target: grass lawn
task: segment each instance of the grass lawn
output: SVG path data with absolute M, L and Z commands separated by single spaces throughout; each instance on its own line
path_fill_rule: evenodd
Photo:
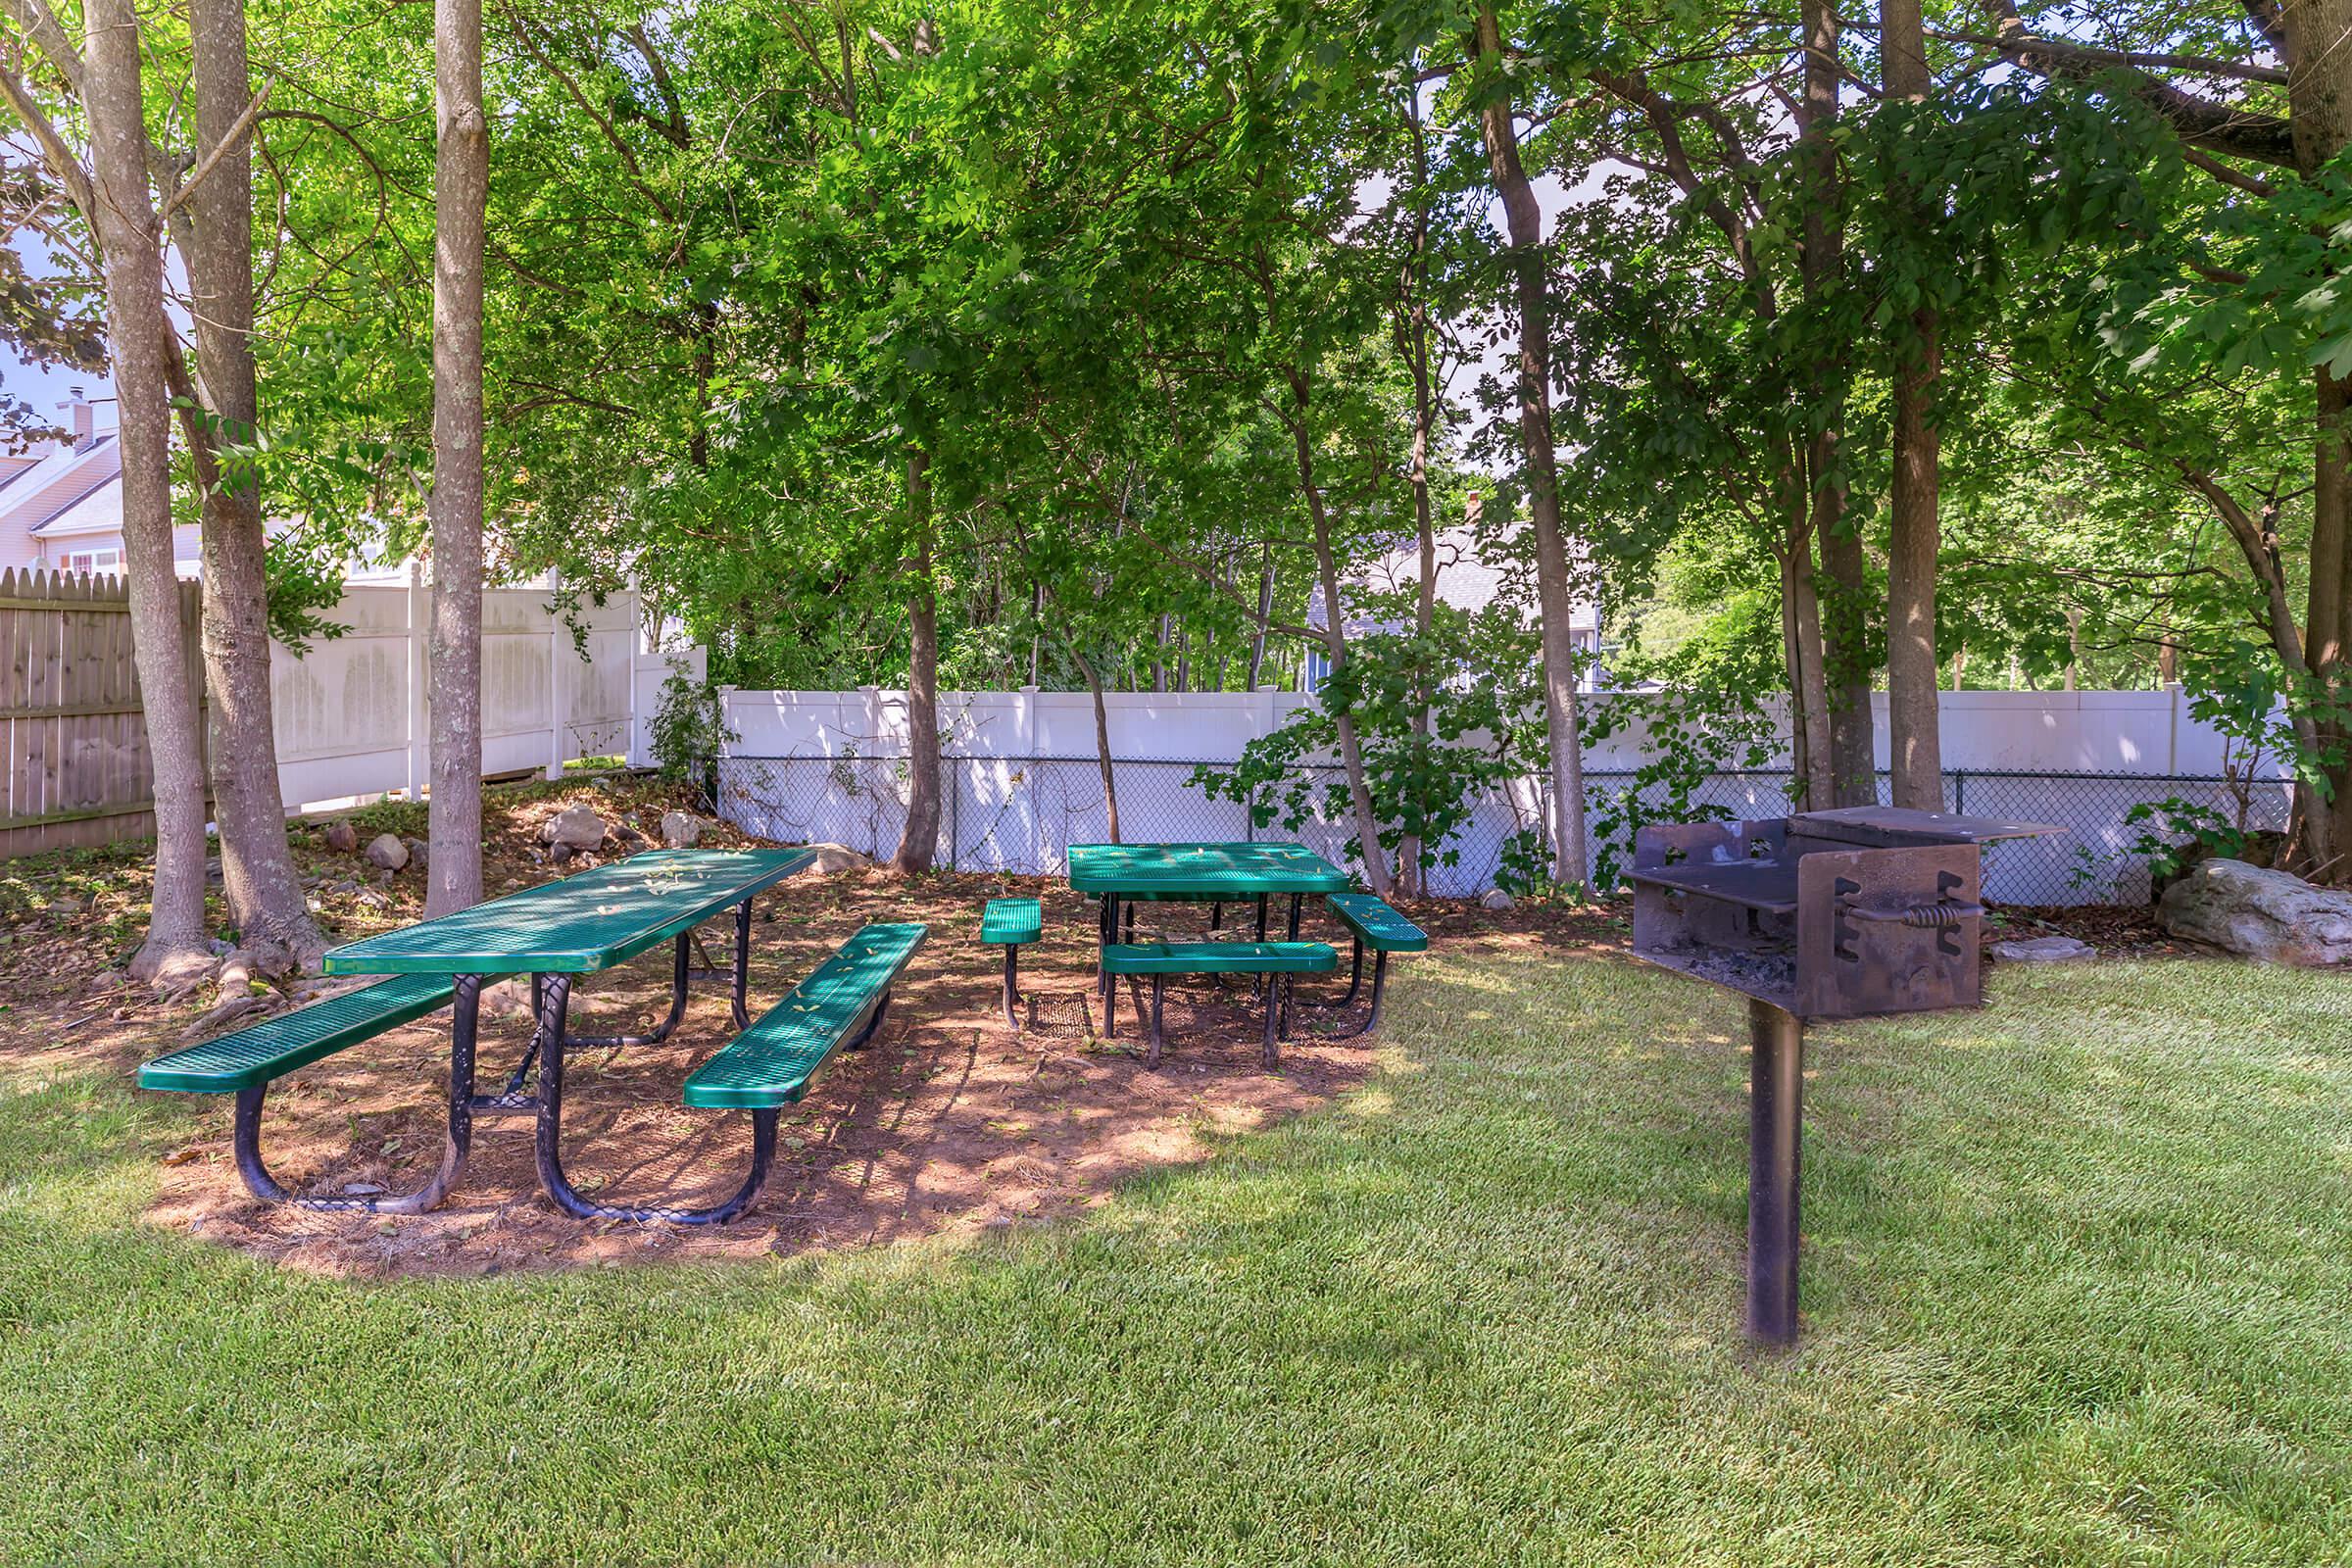
M 1989 1012 L 1819 1029 L 1807 1096 L 1805 1346 L 1759 1364 L 1739 1345 L 1745 1157 L 1740 1012 L 1697 986 L 1622 964 L 1462 941 L 1404 968 L 1379 1074 L 1323 1111 L 1223 1144 L 1213 1162 L 1144 1179 L 1088 1216 L 949 1241 L 729 1266 L 670 1266 L 366 1285 L 279 1270 L 139 1220 L 194 1110 L 99 1076 L 0 1075 L 0 1561 L 1100 1562 L 2015 1564 L 2343 1562 L 2352 1551 L 2352 996 L 2334 979 L 2192 960 L 2000 972 Z

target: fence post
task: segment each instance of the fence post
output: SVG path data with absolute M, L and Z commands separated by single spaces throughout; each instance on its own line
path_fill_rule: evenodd
M 422 800 L 429 767 L 428 745 L 429 723 L 426 701 L 429 661 L 430 603 L 421 559 L 411 563 L 405 623 L 408 635 L 409 693 L 407 727 L 407 798 L 412 802 Z
M 1038 779 L 1043 765 L 1038 736 L 1040 688 L 1031 683 L 1018 688 L 1019 723 L 1012 765 L 1007 774 L 1007 788 L 1019 790 L 1018 812 L 1009 809 L 999 818 L 1018 821 L 1022 835 L 1019 847 L 999 843 L 1000 861 L 1006 870 L 1024 866 L 1034 874 L 1047 874 L 1047 859 L 1041 839 L 1037 807 Z
M 548 780 L 561 780 L 565 762 L 566 700 L 564 626 L 561 611 L 561 568 L 550 568 L 549 678 L 550 748 L 545 775 Z
M 1967 774 L 1965 769 L 1953 769 L 1954 801 L 1953 809 L 1956 814 L 1966 814 L 1965 787 Z

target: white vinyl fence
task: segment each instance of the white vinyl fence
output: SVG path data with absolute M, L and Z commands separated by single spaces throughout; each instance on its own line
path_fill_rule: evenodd
M 668 645 L 647 631 L 635 593 L 612 595 L 601 607 L 583 599 L 566 619 L 550 585 L 485 591 L 482 617 L 483 768 L 490 775 L 537 768 L 552 775 L 572 759 L 618 755 L 637 764 L 651 760 L 650 723 L 673 664 L 698 681 L 706 674 L 704 650 Z M 351 585 L 326 618 L 351 628 L 339 638 L 314 641 L 303 655 L 280 644 L 272 646 L 272 704 L 282 789 L 289 808 L 422 788 L 428 776 L 429 584 L 412 581 Z
M 2134 805 L 2188 800 L 2258 828 L 2283 825 L 2286 789 L 2273 777 L 2249 785 L 2227 780 L 2225 739 L 2191 718 L 2179 692 L 1945 693 L 1942 721 L 1947 806 L 1976 814 L 2059 824 L 2063 835 L 1997 846 L 1987 852 L 1987 895 L 2011 903 L 2061 904 L 2145 897 L 2145 870 L 2126 853 L 2145 829 L 2125 820 Z M 906 790 L 905 693 L 869 688 L 847 692 L 728 691 L 725 713 L 737 737 L 720 768 L 720 812 L 749 832 L 788 842 L 840 842 L 876 857 L 892 853 L 903 830 Z M 1090 696 L 1026 690 L 1007 693 L 948 693 L 941 696 L 945 781 L 940 861 L 962 869 L 1058 875 L 1070 845 L 1107 836 Z M 1347 860 L 1345 813 L 1320 808 L 1295 829 L 1279 818 L 1260 829 L 1243 804 L 1209 797 L 1194 780 L 1199 766 L 1231 764 L 1250 739 L 1269 733 L 1311 697 L 1266 690 L 1249 694 L 1110 694 L 1104 701 L 1124 835 L 1130 841 L 1298 839 L 1336 860 Z M 1494 884 L 1510 847 L 1544 818 L 1544 782 L 1530 777 L 1480 798 L 1433 877 L 1433 892 L 1471 896 Z M 1661 800 L 1627 801 L 1644 758 L 1638 734 L 1595 749 L 1586 758 L 1595 863 L 1621 852 L 1629 805 L 1658 809 Z M 1742 817 L 1785 815 L 1788 778 L 1784 758 L 1756 770 L 1714 775 L 1695 794 L 1692 807 Z M 1307 768 L 1318 804 L 1340 781 L 1327 759 Z

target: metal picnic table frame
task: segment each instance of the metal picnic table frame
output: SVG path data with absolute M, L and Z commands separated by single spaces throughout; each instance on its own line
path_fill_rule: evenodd
M 698 1209 L 603 1205 L 579 1196 L 564 1173 L 560 1146 L 565 1051 L 568 1047 L 622 1048 L 661 1043 L 682 1020 L 691 977 L 727 974 L 734 1028 L 747 1029 L 751 914 L 756 897 L 814 862 L 812 850 L 650 852 L 332 950 L 322 959 L 326 975 L 449 975 L 453 980 L 448 1129 L 440 1167 L 421 1189 L 390 1199 L 300 1199 L 304 1206 L 368 1208 L 381 1212 L 421 1212 L 436 1206 L 453 1187 L 469 1151 L 473 1115 L 532 1112 L 536 1117 L 535 1156 L 540 1183 L 561 1208 L 574 1216 L 720 1224 L 740 1213 L 758 1192 L 773 1152 L 772 1138 L 756 1138 L 752 1173 L 739 1191 L 717 1204 Z M 566 1030 L 571 978 L 625 963 L 667 940 L 675 945 L 671 1004 L 661 1025 L 644 1035 L 576 1036 Z M 519 974 L 531 976 L 534 1028 L 521 1059 L 498 1095 L 475 1093 L 479 992 L 484 980 Z M 257 1141 L 263 1090 L 240 1091 L 236 1107 L 238 1163 L 255 1191 L 291 1199 L 261 1164 Z M 690 963 L 694 933 L 701 923 L 732 907 L 736 945 L 731 969 L 697 969 Z M 524 1092 L 537 1061 L 536 1093 Z
M 1116 979 L 1102 966 L 1101 949 L 1119 941 L 1122 912 L 1131 937 L 1134 902 L 1181 901 L 1212 904 L 1212 928 L 1218 923 L 1222 903 L 1255 903 L 1257 940 L 1265 940 L 1271 897 L 1290 896 L 1286 940 L 1297 941 L 1306 895 L 1344 893 L 1351 887 L 1347 873 L 1299 844 L 1258 841 L 1075 845 L 1068 852 L 1068 880 L 1073 891 L 1101 898 L 1097 995 L 1106 1000 Z

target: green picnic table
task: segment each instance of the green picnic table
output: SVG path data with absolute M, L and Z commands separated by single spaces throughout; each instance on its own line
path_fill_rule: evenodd
M 537 1171 L 552 1200 L 575 1217 L 662 1218 L 696 1224 L 730 1218 L 756 1194 L 767 1163 L 756 1147 L 754 1176 L 734 1198 L 708 1209 L 625 1208 L 592 1203 L 573 1191 L 561 1166 L 560 1141 L 565 1050 L 649 1045 L 665 1039 L 684 1015 L 693 931 L 704 921 L 732 907 L 736 936 L 733 969 L 701 971 L 729 976 L 735 1028 L 746 1031 L 752 904 L 756 896 L 813 863 L 814 851 L 799 850 L 651 852 L 329 951 L 321 966 L 328 975 L 453 976 L 448 1133 L 442 1165 L 425 1190 L 398 1200 L 404 1209 L 429 1208 L 450 1189 L 467 1153 L 473 1114 L 535 1112 Z M 571 977 L 622 964 L 667 941 L 675 946 L 670 1012 L 659 1027 L 645 1035 L 574 1036 L 565 1029 Z M 530 974 L 536 1026 L 522 1059 L 499 1095 L 474 1093 L 479 990 L 486 978 Z M 238 1161 L 270 1189 L 276 1186 L 262 1166 L 258 1144 L 260 1091 L 253 1090 L 249 1115 L 241 1094 L 237 1124 Z M 536 1094 L 522 1093 L 535 1057 L 540 1065 Z
M 1119 941 L 1121 910 L 1132 928 L 1134 902 L 1176 901 L 1211 903 L 1211 928 L 1218 926 L 1223 903 L 1255 903 L 1256 937 L 1266 939 L 1269 899 L 1289 895 L 1288 941 L 1298 941 L 1303 898 L 1313 894 L 1344 894 L 1350 888 L 1347 873 L 1299 844 L 1277 842 L 1195 843 L 1091 844 L 1072 846 L 1068 854 L 1068 877 L 1072 890 L 1101 898 L 1101 943 L 1105 948 Z M 1114 980 L 1099 961 L 1098 985 L 1106 997 Z

